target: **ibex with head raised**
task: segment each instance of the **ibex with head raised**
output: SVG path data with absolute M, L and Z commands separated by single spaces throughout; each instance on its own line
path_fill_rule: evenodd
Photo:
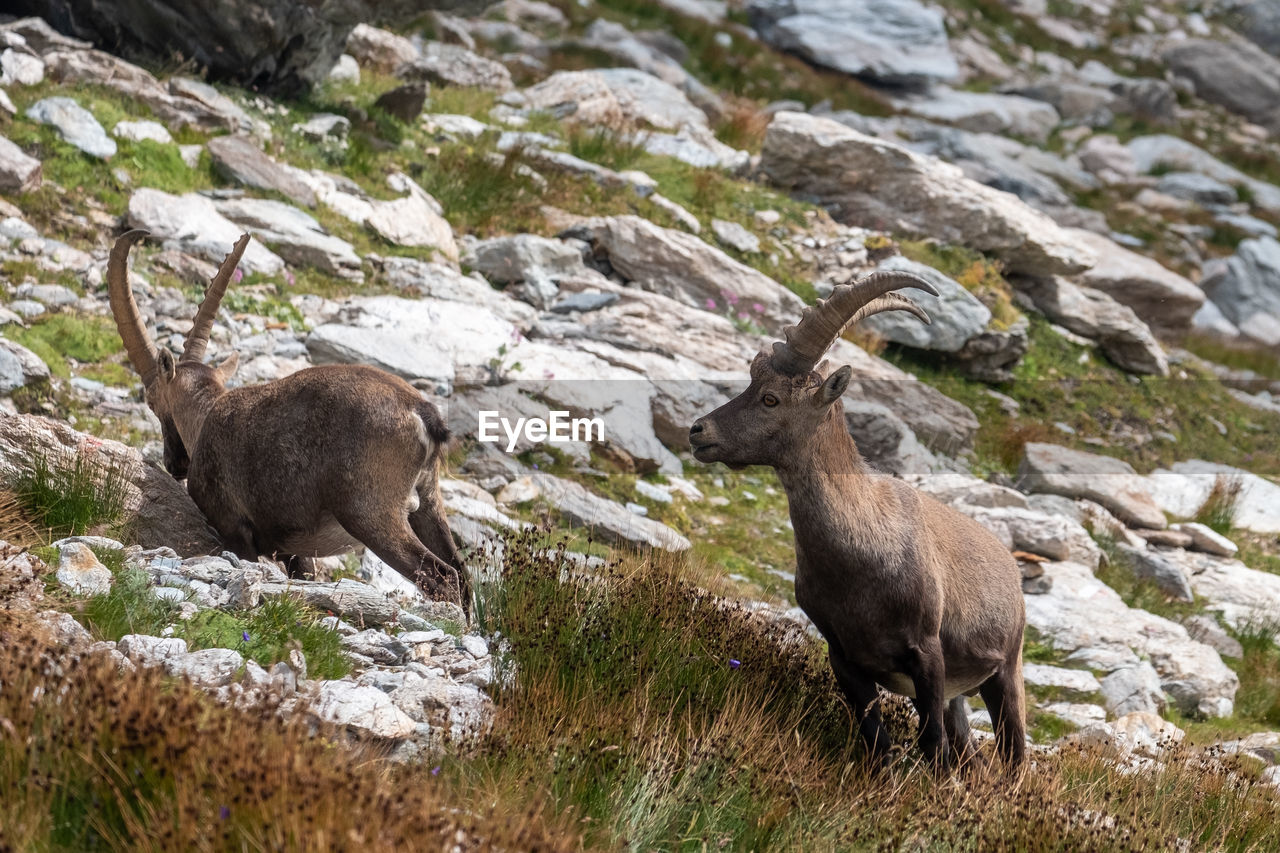
M 266 384 L 228 390 L 224 385 L 238 365 L 236 353 L 216 367 L 202 363 L 216 312 L 250 237 L 241 236 L 207 289 L 179 359 L 151 344 L 128 283 L 127 259 L 131 247 L 148 232 L 133 230 L 117 239 L 107 267 L 110 304 L 130 362 L 141 376 L 147 403 L 162 425 L 165 466 L 176 479 L 186 478 L 189 494 L 231 551 L 248 560 L 267 555 L 289 560 L 339 554 L 361 543 L 432 597 L 456 601 L 469 611 L 469 580 L 453 542 L 439 492 L 437 474 L 449 433 L 437 409 L 404 380 L 369 366 L 315 366 Z
M 784 330 L 785 340 L 753 359 L 747 391 L 693 424 L 689 437 L 697 460 L 739 466 L 760 464 L 774 467 L 787 494 L 797 550 L 796 600 L 824 636 L 837 682 L 855 711 L 863 738 L 877 759 L 884 760 L 889 745 L 877 704 L 877 684 L 911 698 L 920 716 L 920 745 L 939 766 L 968 757 L 973 751 L 962 695 L 980 692 L 993 717 L 999 751 L 1014 765 L 1024 760 L 1025 715 L 1021 660 L 1025 613 L 1017 564 L 995 536 L 975 521 L 895 479 L 869 471 L 845 425 L 841 397 L 849 382 L 851 367 L 832 370 L 822 357 L 849 324 L 884 310 L 905 310 L 927 323 L 928 315 L 911 300 L 892 291 L 909 286 L 937 294 L 925 280 L 904 272 L 877 272 L 853 285 L 838 286 L 830 298 L 805 311 L 799 323 Z

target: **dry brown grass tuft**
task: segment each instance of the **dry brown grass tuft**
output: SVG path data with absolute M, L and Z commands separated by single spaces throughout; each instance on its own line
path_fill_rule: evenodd
M 770 121 L 770 116 L 761 111 L 759 104 L 749 99 L 731 96 L 725 98 L 726 108 L 724 113 L 716 124 L 715 131 L 718 138 L 729 146 L 755 154 L 760 152 L 768 125 Z
M 43 538 L 33 516 L 19 496 L 8 490 L 0 489 L 0 541 L 6 541 L 14 545 L 28 547 L 43 543 Z
M 151 673 L 118 673 L 107 658 L 75 657 L 34 632 L 30 621 L 0 609 L 0 790 L 0 848 L 181 850 L 266 849 L 826 849 L 1017 851 L 1172 849 L 1273 850 L 1280 844 L 1280 797 L 1244 768 L 1189 750 L 1167 752 L 1159 763 L 1122 770 L 1124 756 L 1075 748 L 1039 754 L 1017 778 L 993 768 L 937 777 L 921 766 L 911 739 L 914 715 L 905 701 L 887 703 L 898 756 L 887 771 L 873 774 L 861 759 L 848 710 L 836 691 L 821 647 L 804 633 L 713 596 L 684 580 L 692 569 L 678 555 L 631 555 L 586 574 L 534 533 L 507 543 L 504 584 L 482 586 L 476 613 L 488 631 L 500 630 L 495 691 L 499 719 L 487 741 L 423 765 L 390 766 L 373 745 L 344 746 L 336 732 L 280 722 L 269 710 L 234 711 Z
M 578 847 L 574 834 L 555 830 L 530 800 L 516 809 L 441 785 L 421 767 L 399 767 L 381 760 L 375 746 L 345 747 L 334 730 L 311 731 L 302 723 L 283 724 L 269 709 L 249 713 L 220 706 L 191 687 L 164 679 L 154 671 L 119 672 L 105 655 L 76 657 L 10 611 L 0 610 L 0 786 L 0 849 L 231 850 L 441 850 L 569 850 Z

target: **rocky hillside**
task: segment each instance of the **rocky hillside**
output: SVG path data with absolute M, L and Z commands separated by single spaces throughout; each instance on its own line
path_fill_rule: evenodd
M 1280 20 L 1272 0 L 1203 5 L 994 0 L 801 2 L 692 0 L 422 4 L 263 4 L 251 27 L 237 2 L 207 23 L 192 10 L 164 34 L 59 0 L 0 21 L 0 628 L 0 785 L 29 789 L 29 800 L 0 808 L 0 847 L 192 846 L 194 826 L 226 826 L 222 846 L 324 846 L 324 831 L 387 848 L 423 833 L 472 847 L 879 846 L 1264 848 L 1274 843 L 1280 769 Z M 793 599 L 794 555 L 785 497 L 771 470 L 698 465 L 688 452 L 688 425 L 742 388 L 750 360 L 815 300 L 877 268 L 915 271 L 940 292 L 919 297 L 933 324 L 889 312 L 853 328 L 828 356 L 855 371 L 844 401 L 847 426 L 868 461 L 986 524 L 1021 560 L 1028 621 L 1025 673 L 1037 764 L 1016 795 L 984 782 L 962 803 L 903 766 L 896 781 L 864 776 L 819 645 Z M 254 236 L 213 328 L 210 360 L 240 355 L 234 385 L 268 382 L 313 364 L 373 364 L 406 379 L 442 409 L 454 435 L 442 488 L 452 528 L 478 581 L 475 619 L 422 595 L 369 552 L 321 561 L 305 581 L 225 552 L 179 484 L 163 470 L 160 434 L 110 316 L 103 271 L 113 239 L 129 227 L 152 233 L 135 252 L 129 281 L 156 345 L 179 352 L 204 286 L 241 232 Z M 106 762 L 4 744 L 59 742 L 31 711 L 31 690 L 118 703 L 159 719 L 154 740 L 119 741 L 111 715 L 93 711 L 76 731 L 149 767 L 172 737 L 187 773 L 213 795 L 153 778 L 121 786 Z M 359 786 L 359 808 L 282 805 L 266 789 L 293 779 L 279 752 L 306 756 L 320 803 Z M 243 753 L 274 780 L 261 790 L 240 779 L 250 766 L 181 738 L 220 730 L 253 730 Z M 507 426 L 554 412 L 600 429 L 558 441 Z M 96 821 L 34 778 L 69 779 L 116 810 Z M 171 837 L 152 818 L 180 801 L 192 809 Z M 395 792 L 439 781 L 407 819 Z M 179 691 L 161 715 L 156 684 Z

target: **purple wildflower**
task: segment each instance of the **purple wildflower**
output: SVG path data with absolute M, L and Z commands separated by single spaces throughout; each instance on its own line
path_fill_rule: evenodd
M 230 810 L 228 806 L 222 805 L 219 810 L 219 815 L 222 820 L 228 819 L 230 815 Z
M 242 633 L 242 640 L 246 643 L 250 642 L 250 633 L 245 629 Z
M 752 304 L 752 310 L 757 313 L 764 313 L 764 307 L 761 303 L 757 302 Z
M 241 269 L 237 268 L 234 272 L 233 277 L 233 283 L 239 283 L 243 278 L 244 274 Z
M 741 661 L 734 659 L 729 659 L 729 666 L 733 669 L 738 669 L 741 665 Z
M 434 767 L 430 771 L 433 776 L 437 776 L 441 770 L 441 766 L 438 765 Z
M 716 310 L 717 304 L 715 300 L 709 297 L 705 300 L 706 310 Z

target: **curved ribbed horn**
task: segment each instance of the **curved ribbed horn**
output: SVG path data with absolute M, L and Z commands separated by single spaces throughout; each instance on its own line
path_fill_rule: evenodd
M 830 297 L 805 309 L 798 323 L 783 330 L 785 341 L 774 343 L 772 360 L 774 367 L 783 373 L 794 375 L 808 372 L 814 367 L 847 326 L 872 314 L 890 310 L 905 310 L 929 323 L 927 313 L 908 298 L 890 292 L 901 288 L 912 287 L 937 296 L 938 292 L 929 282 L 916 274 L 897 270 L 883 270 L 874 273 L 853 284 L 836 286 Z
M 117 239 L 110 253 L 107 269 L 109 301 L 116 324 L 130 362 L 141 377 L 144 387 L 150 386 L 158 372 L 157 352 L 150 342 L 128 280 L 128 255 L 133 245 L 150 233 L 144 230 L 131 230 Z
M 217 311 L 233 274 L 249 242 L 250 235 L 246 232 L 238 239 L 231 252 L 224 260 L 219 270 L 206 289 L 204 298 L 199 307 L 191 331 L 188 335 L 180 361 L 202 363 L 204 358 L 205 351 Z

